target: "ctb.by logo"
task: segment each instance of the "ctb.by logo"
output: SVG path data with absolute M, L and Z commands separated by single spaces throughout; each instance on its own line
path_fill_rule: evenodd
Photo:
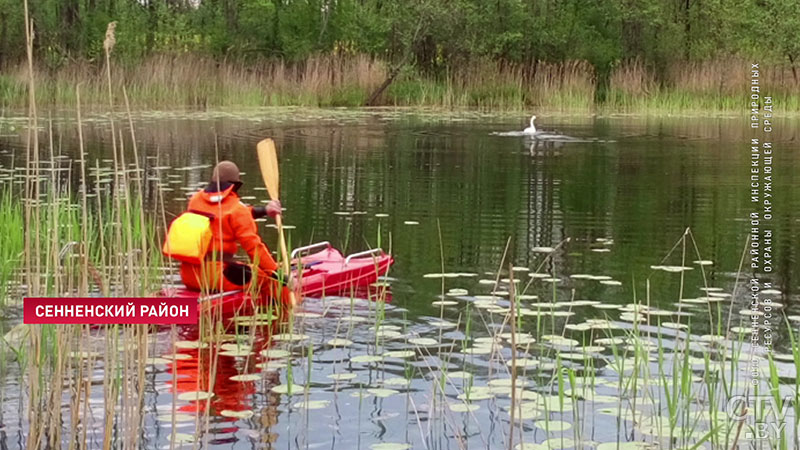
M 744 438 L 750 440 L 758 440 L 774 438 L 778 438 L 785 429 L 787 415 L 796 398 L 790 394 L 786 394 L 779 402 L 775 397 L 767 395 L 758 396 L 750 395 L 740 395 L 731 397 L 726 406 L 726 411 L 729 418 L 736 422 L 746 421 L 749 415 L 752 419 L 753 423 L 745 433 Z

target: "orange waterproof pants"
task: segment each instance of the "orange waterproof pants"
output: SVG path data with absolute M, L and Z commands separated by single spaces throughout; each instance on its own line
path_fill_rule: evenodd
M 182 263 L 180 270 L 181 279 L 186 287 L 193 290 L 213 292 L 241 290 L 245 291 L 253 287 L 259 297 L 264 297 L 274 299 L 279 299 L 284 303 L 289 304 L 289 290 L 273 276 L 257 267 L 253 270 L 253 266 L 248 266 L 253 273 L 248 279 L 236 279 L 236 270 L 230 270 L 229 263 L 218 261 L 206 261 L 201 265 Z M 255 282 L 257 286 L 251 286 Z

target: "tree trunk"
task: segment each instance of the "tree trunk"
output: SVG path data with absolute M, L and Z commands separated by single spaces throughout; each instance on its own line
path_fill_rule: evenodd
M 276 55 L 281 54 L 282 46 L 280 40 L 280 12 L 282 0 L 274 0 L 274 4 L 273 25 L 272 52 Z
M 399 63 L 389 72 L 389 76 L 369 97 L 363 106 L 374 106 L 377 100 L 380 96 L 383 93 L 399 74 L 402 69 L 407 63 L 413 52 L 413 48 L 423 27 L 422 21 L 417 23 L 417 27 L 410 40 L 410 41 L 406 47 L 403 57 Z
M 691 20 L 690 9 L 691 7 L 690 0 L 685 0 L 685 21 L 686 19 L 685 28 L 685 57 L 688 61 L 691 55 L 691 45 L 692 41 L 691 34 Z
M 8 16 L 7 12 L 0 12 L 0 68 L 4 68 L 6 66 L 7 52 L 7 20 Z
M 399 66 L 394 69 L 390 72 L 389 76 L 370 96 L 365 103 L 364 106 L 375 106 L 377 101 L 380 96 L 389 86 L 399 74 L 403 66 Z
M 238 29 L 238 9 L 237 0 L 224 0 L 223 5 L 224 13 L 228 30 L 235 33 Z
M 321 3 L 321 22 L 320 31 L 318 35 L 317 43 L 317 47 L 322 50 L 323 44 L 323 39 L 326 32 L 331 12 L 332 4 L 329 0 L 323 0 Z
M 80 51 L 80 36 L 79 23 L 80 19 L 79 12 L 80 7 L 77 0 L 62 0 L 60 6 L 61 26 L 62 28 L 60 32 L 63 48 L 69 53 Z
M 157 9 L 156 4 L 156 0 L 148 0 L 147 4 L 148 14 L 148 18 L 149 26 L 146 32 L 146 40 L 145 53 L 150 54 L 154 48 L 155 40 L 155 32 L 157 28 L 158 24 Z

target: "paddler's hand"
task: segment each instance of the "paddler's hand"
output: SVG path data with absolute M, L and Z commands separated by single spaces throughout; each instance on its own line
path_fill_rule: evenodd
M 267 216 L 274 218 L 282 213 L 282 207 L 279 201 L 270 201 L 267 205 L 261 206 L 257 206 L 251 207 L 251 211 L 253 219 L 258 219 Z
M 279 200 L 271 200 L 266 206 L 266 214 L 273 219 L 278 216 L 282 214 L 282 206 Z

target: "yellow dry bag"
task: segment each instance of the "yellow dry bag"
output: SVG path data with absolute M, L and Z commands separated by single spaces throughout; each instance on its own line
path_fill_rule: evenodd
M 191 210 L 183 213 L 171 223 L 162 249 L 164 255 L 180 261 L 196 264 L 202 264 L 212 239 L 211 219 L 214 217 L 205 213 L 199 213 Z

